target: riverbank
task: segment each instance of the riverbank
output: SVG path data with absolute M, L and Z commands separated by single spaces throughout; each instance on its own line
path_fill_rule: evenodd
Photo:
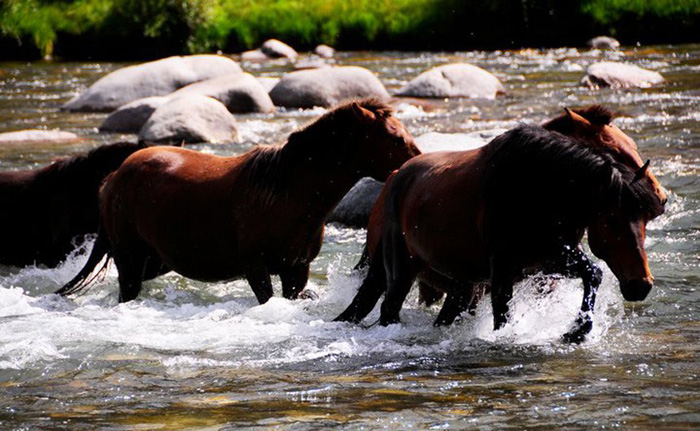
M 145 60 L 170 55 L 218 51 L 237 52 L 256 47 L 265 39 L 278 38 L 303 51 L 323 42 L 345 50 L 447 50 L 502 49 L 529 47 L 581 46 L 592 36 L 609 34 L 620 39 L 623 45 L 697 42 L 696 30 L 700 25 L 700 0 L 657 0 L 642 2 L 631 0 L 582 0 L 571 2 L 556 2 L 552 0 L 497 0 L 485 5 L 474 0 L 404 0 L 382 1 L 358 0 L 309 0 L 302 2 L 286 0 L 80 0 L 69 2 L 51 0 L 7 0 L 0 8 L 0 60 L 34 59 L 52 57 L 68 60 Z

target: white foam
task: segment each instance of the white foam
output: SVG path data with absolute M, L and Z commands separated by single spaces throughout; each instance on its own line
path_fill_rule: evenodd
M 0 277 L 0 310 L 0 368 L 21 369 L 45 367 L 47 363 L 93 357 L 106 359 L 126 357 L 156 359 L 174 373 L 201 368 L 224 366 L 266 367 L 315 361 L 330 362 L 369 355 L 387 355 L 399 357 L 417 357 L 469 350 L 475 341 L 511 345 L 563 346 L 559 339 L 572 325 L 581 301 L 580 280 L 557 280 L 551 293 L 538 293 L 534 282 L 526 281 L 516 287 L 511 322 L 502 330 L 493 332 L 490 302 L 487 297 L 478 307 L 475 316 L 466 315 L 462 322 L 447 328 L 436 328 L 431 325 L 439 310 L 437 306 L 426 308 L 418 304 L 416 289 L 412 290 L 401 312 L 403 323 L 384 327 L 378 325 L 366 327 L 378 319 L 378 307 L 359 325 L 331 322 L 352 300 L 362 276 L 350 272 L 358 253 L 331 252 L 330 262 L 316 268 L 309 285 L 319 298 L 291 301 L 279 297 L 279 281 L 275 280 L 277 296 L 259 306 L 249 286 L 242 280 L 224 283 L 200 283 L 171 274 L 146 283 L 139 299 L 125 304 L 117 304 L 116 271 L 112 270 L 83 295 L 73 299 L 59 298 L 49 292 L 76 273 L 86 256 L 74 256 L 57 269 L 30 268 Z M 595 345 L 605 338 L 610 327 L 620 321 L 622 306 L 613 276 L 606 270 L 594 318 L 594 328 L 586 344 Z M 363 231 L 335 228 L 330 231 L 329 241 L 362 242 Z M 32 290 L 23 289 L 22 283 L 35 286 Z M 39 279 L 53 280 L 42 285 Z

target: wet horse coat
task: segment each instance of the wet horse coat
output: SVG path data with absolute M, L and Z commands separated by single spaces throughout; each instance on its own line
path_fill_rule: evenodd
M 369 99 L 344 105 L 332 110 L 303 130 L 293 133 L 283 147 L 259 147 L 239 157 L 220 157 L 177 148 L 146 150 L 129 159 L 106 183 L 101 193 L 102 232 L 84 269 L 57 293 L 66 294 L 82 289 L 92 270 L 106 253 L 113 257 L 119 273 L 120 301 L 135 299 L 143 281 L 171 269 L 190 278 L 207 281 L 224 280 L 246 277 L 259 302 L 264 303 L 273 295 L 270 274 L 280 274 L 285 298 L 294 298 L 306 286 L 311 262 L 320 250 L 325 218 L 347 191 L 364 175 L 384 181 L 390 172 L 418 153 L 410 135 L 384 104 Z
M 96 233 L 98 228 L 98 193 L 100 185 L 106 176 L 118 168 L 127 157 L 143 147 L 133 143 L 123 142 L 100 146 L 83 155 L 60 159 L 49 165 L 38 169 L 0 173 L 0 200 L 3 209 L 0 213 L 0 263 L 19 266 L 38 264 L 56 266 L 72 251 L 85 235 Z
M 600 282 L 600 270 L 589 261 L 579 246 L 584 230 L 589 229 L 589 242 L 594 253 L 606 261 L 620 281 L 623 294 L 629 300 L 643 300 L 653 283 L 643 248 L 645 222 L 661 214 L 666 198 L 646 164 L 637 168 L 626 156 L 535 126 L 521 126 L 498 137 L 485 147 L 473 151 L 426 154 L 411 160 L 389 179 L 371 216 L 368 231 L 368 249 L 372 257 L 367 276 L 353 302 L 337 319 L 357 322 L 366 316 L 386 290 L 380 320 L 382 324 L 398 322 L 401 305 L 413 281 L 447 292 L 447 297 L 436 323 L 448 324 L 474 300 L 476 282 L 490 280 L 495 329 L 506 323 L 513 283 L 522 277 L 523 269 L 533 267 L 583 278 L 584 298 L 578 320 L 566 337 L 570 341 L 581 341 L 591 327 L 590 313 L 594 305 L 596 289 Z

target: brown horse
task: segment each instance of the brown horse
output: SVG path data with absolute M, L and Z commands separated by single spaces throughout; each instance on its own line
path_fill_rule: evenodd
M 118 168 L 127 157 L 142 147 L 134 143 L 122 142 L 99 147 L 84 155 L 60 159 L 41 169 L 0 173 L 0 199 L 3 209 L 0 213 L 0 264 L 22 266 L 34 263 L 56 267 L 85 235 L 97 233 L 98 226 L 98 193 L 100 185 L 106 176 Z
M 399 322 L 399 310 L 414 280 L 418 279 L 426 290 L 430 287 L 446 292 L 447 297 L 435 324 L 448 324 L 479 297 L 475 285 L 486 279 L 490 282 L 495 330 L 505 325 L 514 282 L 523 277 L 523 269 L 538 268 L 584 279 L 584 299 L 574 327 L 565 336 L 566 341 L 581 342 L 592 327 L 591 314 L 602 273 L 586 256 L 579 244 L 587 228 L 592 252 L 605 261 L 618 279 L 625 299 L 635 301 L 645 299 L 653 284 L 643 245 L 646 222 L 663 213 L 666 197 L 647 164 L 636 166 L 636 146 L 628 137 L 621 143 L 612 139 L 619 130 L 608 123 L 612 117 L 608 111 L 596 107 L 578 114 L 568 110 L 566 116 L 544 124 L 549 128 L 559 128 L 577 138 L 536 126 L 520 126 L 496 138 L 486 146 L 472 151 L 428 154 L 413 158 L 388 180 L 370 218 L 367 247 L 371 258 L 368 273 L 352 303 L 336 320 L 358 322 L 368 314 L 385 291 L 386 295 L 381 308 L 380 324 Z
M 145 150 L 128 159 L 120 169 L 106 181 L 100 195 L 102 228 L 86 265 L 74 279 L 57 292 L 64 295 L 83 289 L 90 274 L 106 253 L 113 257 L 119 273 L 120 301 L 128 301 L 137 297 L 143 281 L 170 270 L 194 279 L 209 281 L 246 277 L 260 303 L 265 302 L 273 295 L 270 274 L 280 274 L 284 298 L 295 298 L 307 283 L 310 264 L 321 248 L 325 218 L 342 197 L 361 178 L 368 175 L 383 182 L 390 173 L 419 152 L 410 135 L 386 104 L 370 99 L 338 106 L 302 130 L 292 133 L 283 147 L 258 147 L 239 157 L 220 157 L 177 148 L 160 148 Z

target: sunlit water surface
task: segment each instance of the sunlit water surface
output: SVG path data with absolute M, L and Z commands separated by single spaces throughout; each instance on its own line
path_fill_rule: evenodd
M 50 294 L 79 270 L 85 257 L 77 252 L 56 269 L 0 267 L 0 429 L 142 430 L 325 429 L 610 429 L 693 429 L 700 426 L 699 344 L 700 216 L 700 45 L 645 47 L 613 53 L 572 49 L 453 53 L 345 53 L 336 58 L 338 64 L 359 65 L 375 71 L 391 92 L 428 67 L 455 61 L 469 61 L 495 73 L 506 85 L 509 95 L 495 100 L 395 100 L 399 116 L 415 136 L 436 132 L 490 136 L 521 121 L 537 123 L 560 112 L 563 107 L 601 103 L 624 114 L 615 122 L 634 138 L 671 196 L 666 214 L 649 225 L 647 249 L 657 285 L 644 303 L 623 303 L 615 278 L 606 267 L 590 340 L 579 346 L 564 345 L 559 339 L 573 321 L 582 296 L 579 280 L 559 280 L 548 294 L 528 280 L 516 287 L 512 323 L 494 333 L 488 300 L 482 303 L 475 314 L 446 329 L 431 326 L 439 308 L 420 307 L 413 291 L 402 312 L 403 323 L 387 327 L 369 326 L 379 317 L 376 309 L 362 326 L 330 322 L 350 301 L 361 279 L 350 273 L 364 242 L 364 231 L 330 225 L 320 257 L 313 264 L 310 285 L 319 298 L 291 302 L 277 297 L 260 307 L 245 282 L 201 283 L 170 274 L 147 283 L 139 300 L 118 305 L 115 269 L 83 296 L 66 300 Z M 42 145 L 0 147 L 0 170 L 12 170 L 43 165 L 55 157 L 83 152 L 100 144 L 135 136 L 98 134 L 96 128 L 106 115 L 59 112 L 60 105 L 104 74 L 124 64 L 100 63 L 0 63 L 0 132 L 32 128 L 59 128 L 84 136 L 86 141 L 64 146 Z M 287 134 L 324 112 L 282 110 L 273 115 L 239 115 L 242 145 L 196 146 L 199 150 L 227 155 L 238 154 L 259 143 L 281 143 Z M 669 83 L 653 89 L 590 91 L 577 85 L 587 65 L 602 58 L 631 62 L 663 73 Z M 283 62 L 264 64 L 243 63 L 244 69 L 258 76 L 279 76 L 291 68 Z M 1 211 L 12 211 L 12 204 L 4 202 Z

